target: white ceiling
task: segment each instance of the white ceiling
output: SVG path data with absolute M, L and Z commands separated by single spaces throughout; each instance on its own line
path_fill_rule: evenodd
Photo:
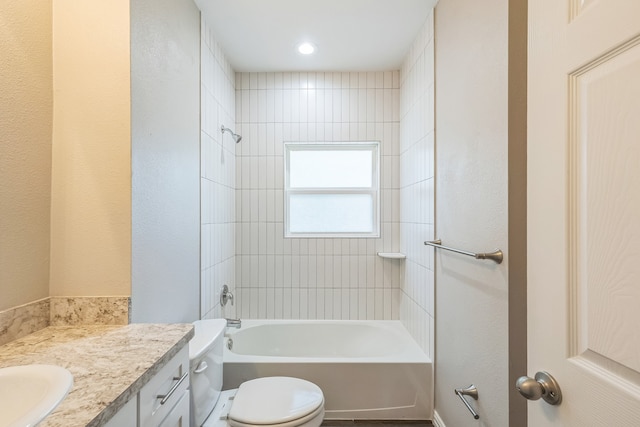
M 431 9 L 437 0 L 195 0 L 219 44 L 236 71 L 375 71 L 400 69 L 403 59 Z M 297 44 L 307 40 L 317 46 L 317 52 L 310 56 L 299 55 L 296 50 Z

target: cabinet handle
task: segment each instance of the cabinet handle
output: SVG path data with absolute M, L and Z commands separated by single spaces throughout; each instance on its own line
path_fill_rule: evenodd
M 171 388 L 167 394 L 165 395 L 156 395 L 157 399 L 162 399 L 160 403 L 162 405 L 164 405 L 170 398 L 180 385 L 188 376 L 188 371 L 187 371 L 180 377 L 175 377 L 172 379 L 177 380 L 177 381 Z
M 198 364 L 196 370 L 195 368 L 194 373 L 198 374 L 204 372 L 208 367 L 207 363 L 204 361 L 202 361 L 202 362 Z

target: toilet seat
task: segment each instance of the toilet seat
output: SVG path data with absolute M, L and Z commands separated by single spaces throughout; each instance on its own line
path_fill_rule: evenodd
M 291 427 L 304 425 L 319 418 L 315 425 L 320 425 L 324 414 L 324 395 L 318 386 L 308 381 L 296 378 L 284 377 L 267 377 L 248 381 L 240 385 L 232 404 L 227 420 L 230 426 L 235 427 L 267 426 L 272 427 Z

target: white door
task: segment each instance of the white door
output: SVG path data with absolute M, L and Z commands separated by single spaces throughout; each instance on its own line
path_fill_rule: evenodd
M 529 0 L 528 135 L 528 375 L 533 376 L 538 371 L 547 371 L 558 381 L 563 395 L 561 404 L 553 407 L 541 400 L 528 402 L 529 427 L 562 426 L 640 426 L 640 0 Z

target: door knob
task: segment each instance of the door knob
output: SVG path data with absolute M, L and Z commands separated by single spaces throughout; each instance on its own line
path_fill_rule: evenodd
M 535 374 L 535 378 L 531 378 L 527 376 L 523 376 L 518 379 L 516 383 L 516 388 L 522 396 L 529 400 L 537 400 L 541 398 L 551 405 L 560 405 L 562 398 L 562 396 L 560 388 L 556 380 L 547 372 L 542 371 Z

